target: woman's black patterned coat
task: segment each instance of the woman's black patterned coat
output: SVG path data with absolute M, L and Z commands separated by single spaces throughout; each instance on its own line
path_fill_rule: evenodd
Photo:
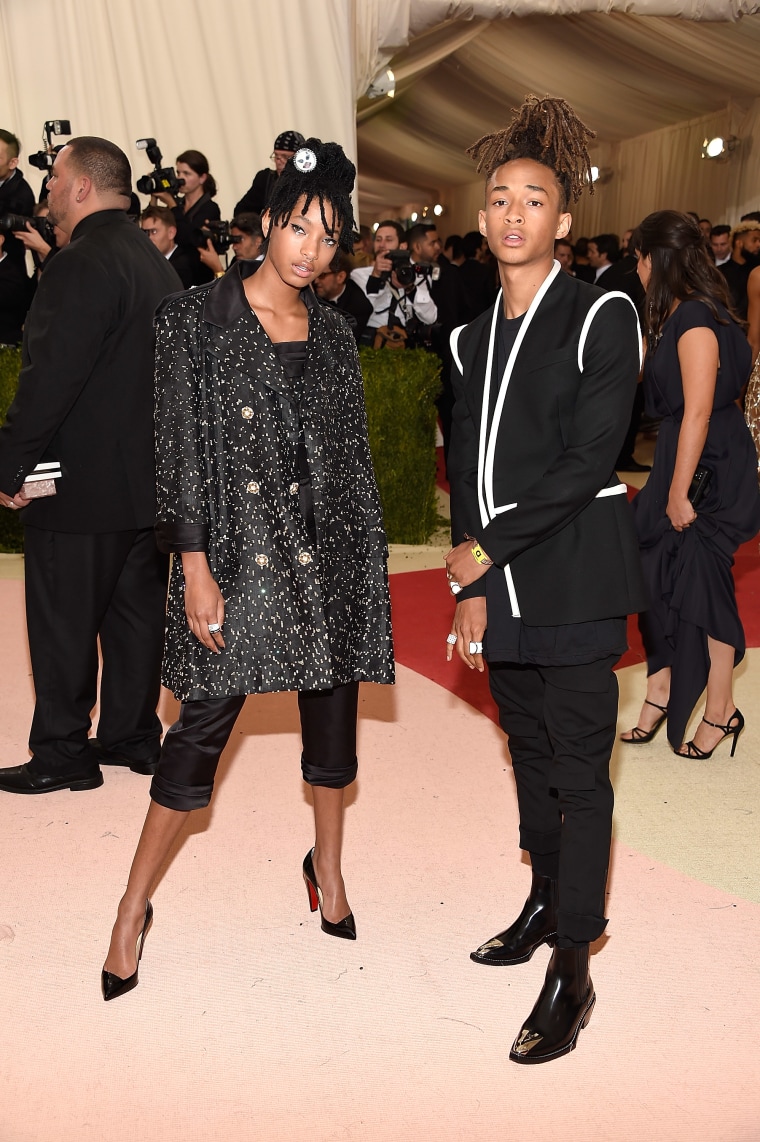
M 240 265 L 212 285 L 169 298 L 157 317 L 156 415 L 158 512 L 156 528 L 159 547 L 170 552 L 205 550 L 225 601 L 224 650 L 215 656 L 189 630 L 184 611 L 184 583 L 180 558 L 175 559 L 171 578 L 163 681 L 180 700 L 196 700 L 267 691 L 326 689 L 358 679 L 390 684 L 394 675 L 383 519 L 368 445 L 362 380 L 354 338 L 342 316 L 318 303 L 310 288 L 302 292 L 309 316 L 307 359 L 297 400 L 268 337 L 244 296 Z M 301 419 L 311 477 L 317 544 L 312 543 L 301 511 L 293 441 Z

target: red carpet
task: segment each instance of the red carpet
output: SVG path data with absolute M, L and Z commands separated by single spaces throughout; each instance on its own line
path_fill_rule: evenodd
M 447 664 L 445 638 L 449 632 L 454 603 L 448 590 L 444 566 L 439 569 L 391 575 L 391 587 L 396 655 L 399 662 L 454 693 L 491 718 L 495 718 L 495 709 L 489 694 L 486 676 L 470 670 L 457 658 Z M 760 554 L 757 538 L 738 549 L 734 571 L 739 609 L 744 626 L 748 648 L 760 646 Z M 629 651 L 620 659 L 619 667 L 626 667 L 645 660 L 635 616 L 628 620 Z

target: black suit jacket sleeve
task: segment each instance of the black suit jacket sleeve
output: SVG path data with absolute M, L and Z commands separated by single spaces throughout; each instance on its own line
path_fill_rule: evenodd
M 527 549 L 554 535 L 572 521 L 608 483 L 629 423 L 632 404 L 640 369 L 640 345 L 638 325 L 634 308 L 628 299 L 612 296 L 598 310 L 590 326 L 583 356 L 584 370 L 576 401 L 570 435 L 566 448 L 537 481 L 520 494 L 515 508 L 498 516 L 476 533 L 487 555 L 498 565 L 504 566 Z
M 119 321 L 114 295 L 103 267 L 95 263 L 83 267 L 73 248 L 66 257 L 54 259 L 41 276 L 34 301 L 34 320 L 29 326 L 17 393 L 0 433 L 0 490 L 14 495 L 39 461 L 88 380 L 104 343 Z
M 470 412 L 464 392 L 465 381 L 454 363 L 451 370 L 451 381 L 454 397 L 451 440 L 447 462 L 447 469 L 451 490 L 450 508 L 451 516 L 452 544 L 455 546 L 464 541 L 466 535 L 477 537 L 481 536 L 480 516 L 477 491 L 478 465 L 478 430 Z M 457 601 L 486 594 L 485 577 L 481 577 L 457 595 Z

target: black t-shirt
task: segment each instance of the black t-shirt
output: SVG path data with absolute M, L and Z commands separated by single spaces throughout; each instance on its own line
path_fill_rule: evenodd
M 484 640 L 484 656 L 489 663 L 506 662 L 547 666 L 581 665 L 624 653 L 627 648 L 626 617 L 611 618 L 581 623 L 552 626 L 528 626 L 518 617 L 513 617 L 504 568 L 493 566 L 486 572 L 487 628 Z M 506 318 L 501 308 L 497 324 L 497 337 L 489 404 L 492 414 L 497 399 L 500 383 L 524 317 Z

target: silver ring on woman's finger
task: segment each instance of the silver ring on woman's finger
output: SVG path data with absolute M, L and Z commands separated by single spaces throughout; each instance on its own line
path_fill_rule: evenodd
M 216 633 L 220 632 L 221 628 L 220 623 L 212 623 L 208 625 L 208 629 L 209 633 Z
M 452 646 L 456 645 L 457 641 L 457 635 L 451 632 L 446 639 L 446 643 Z
M 482 654 L 483 648 L 482 641 L 469 641 L 469 652 L 471 655 L 478 654 Z
M 451 593 L 456 596 L 462 589 L 461 585 L 455 580 L 451 580 L 449 585 Z

